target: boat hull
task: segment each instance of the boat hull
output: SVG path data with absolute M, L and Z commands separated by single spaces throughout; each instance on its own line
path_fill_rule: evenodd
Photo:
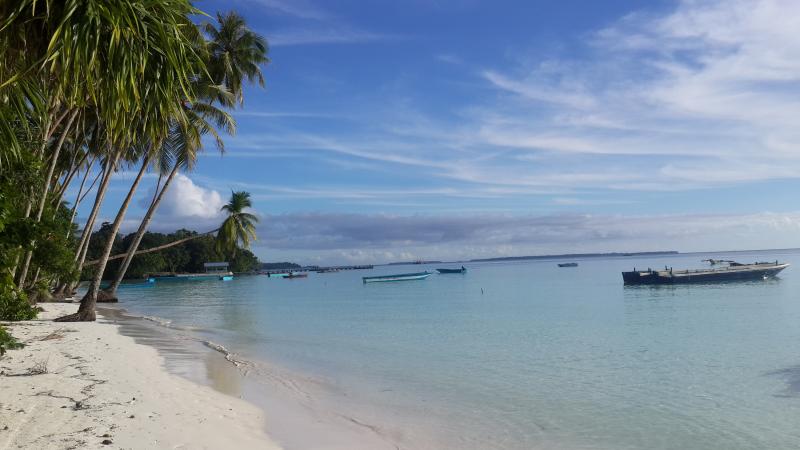
M 460 268 L 462 269 L 435 269 L 441 274 L 461 274 L 466 273 L 466 269 L 464 268 Z
M 578 263 L 560 263 L 559 262 L 558 267 L 578 267 Z
M 425 279 L 432 274 L 428 272 L 418 273 L 402 274 L 382 276 L 370 277 L 362 277 L 363 283 L 386 282 L 405 281 L 420 280 Z
M 709 283 L 735 281 L 757 280 L 774 277 L 790 264 L 753 264 L 722 269 L 674 271 L 670 270 L 656 271 L 640 271 L 622 272 L 624 285 L 650 285 L 673 284 Z

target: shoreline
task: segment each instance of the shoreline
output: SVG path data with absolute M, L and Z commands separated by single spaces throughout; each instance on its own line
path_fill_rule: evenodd
M 260 408 L 266 419 L 267 433 L 285 449 L 363 450 L 397 450 L 403 448 L 428 448 L 411 445 L 398 435 L 398 430 L 390 430 L 373 423 L 374 417 L 370 414 L 354 414 L 350 407 L 341 403 L 345 398 L 331 395 L 331 390 L 338 389 L 327 380 L 288 369 L 267 360 L 246 358 L 207 336 L 201 337 L 202 329 L 174 323 L 170 320 L 152 316 L 140 315 L 124 308 L 122 304 L 104 305 L 97 310 L 100 315 L 119 324 L 119 333 L 133 338 L 136 343 L 156 349 L 164 361 L 164 368 L 168 372 L 227 395 L 242 399 Z
M 78 305 L 69 303 L 45 303 L 40 305 L 45 309 L 35 321 L 3 323 L 25 347 L 7 353 L 0 361 L 0 449 L 87 448 L 115 448 L 138 449 L 161 448 L 255 448 L 277 450 L 281 448 L 267 432 L 269 423 L 262 409 L 253 404 L 169 372 L 165 366 L 165 360 L 156 348 L 137 343 L 134 338 L 119 333 L 120 325 L 102 314 L 95 323 L 55 323 L 51 319 L 73 311 Z

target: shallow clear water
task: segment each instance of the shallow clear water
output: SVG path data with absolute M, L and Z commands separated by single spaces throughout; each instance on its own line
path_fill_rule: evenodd
M 120 290 L 123 306 L 133 313 L 170 319 L 175 324 L 198 328 L 191 333 L 222 344 L 246 358 L 272 362 L 293 371 L 326 380 L 330 404 L 389 433 L 405 448 L 704 449 L 800 448 L 800 252 L 762 252 L 720 255 L 745 262 L 780 259 L 794 264 L 776 280 L 699 286 L 623 287 L 620 272 L 635 267 L 702 267 L 700 260 L 714 255 L 686 255 L 645 258 L 629 257 L 580 259 L 578 268 L 558 268 L 555 260 L 529 262 L 467 264 L 467 274 L 433 275 L 428 280 L 362 285 L 361 276 L 431 270 L 436 266 L 386 266 L 372 270 L 310 275 L 307 279 L 285 280 L 252 275 L 231 281 L 161 282 L 152 288 Z

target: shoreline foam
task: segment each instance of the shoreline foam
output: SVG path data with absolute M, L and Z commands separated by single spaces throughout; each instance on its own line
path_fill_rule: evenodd
M 7 353 L 0 361 L 0 449 L 12 448 L 33 449 L 56 448 L 114 448 L 144 449 L 159 448 L 245 448 L 276 449 L 280 448 L 265 431 L 269 424 L 260 408 L 242 400 L 168 372 L 157 350 L 120 333 L 119 326 L 102 317 L 95 323 L 54 323 L 52 319 L 75 309 L 75 304 L 43 304 L 45 310 L 38 320 L 6 324 L 13 335 L 26 344 L 25 348 Z

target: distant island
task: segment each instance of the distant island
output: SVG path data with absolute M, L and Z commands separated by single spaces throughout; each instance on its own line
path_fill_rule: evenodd
M 536 260 L 545 259 L 570 258 L 603 257 L 628 256 L 658 256 L 679 254 L 679 251 L 656 251 L 652 252 L 638 252 L 624 253 L 620 252 L 602 253 L 587 253 L 565 254 L 548 255 L 526 256 L 502 257 L 491 258 L 473 259 L 469 260 L 469 262 L 481 262 L 504 261 Z
M 442 263 L 442 261 L 434 260 L 416 260 L 418 261 L 397 262 L 393 262 L 385 264 L 388 265 L 401 265 L 422 264 L 437 264 Z

